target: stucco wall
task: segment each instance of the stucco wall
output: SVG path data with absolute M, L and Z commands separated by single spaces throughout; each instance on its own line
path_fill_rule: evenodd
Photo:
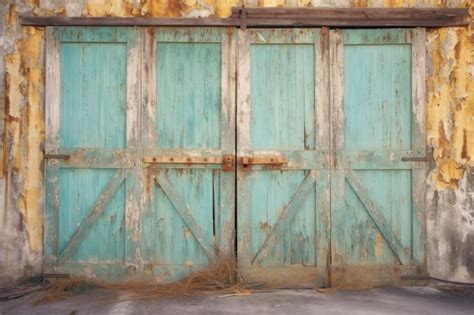
M 44 137 L 43 102 L 44 77 L 43 73 L 44 29 L 19 26 L 19 15 L 115 16 L 176 17 L 230 16 L 231 7 L 239 4 L 236 0 L 22 0 L 4 0 L 0 5 L 0 103 L 4 108 L 4 118 L 5 126 L 3 134 L 4 167 L 0 184 L 0 277 L 0 284 L 41 272 L 42 240 L 43 231 L 42 220 L 43 187 L 41 166 L 42 154 L 41 149 Z M 428 72 L 427 81 L 427 143 L 435 146 L 435 167 L 427 178 L 428 192 L 428 268 L 431 275 L 453 280 L 474 282 L 474 55 L 474 26 L 472 22 L 470 28 L 429 29 L 427 41 Z M 471 17 L 474 12 L 474 2 L 469 0 L 254 0 L 249 0 L 244 3 L 248 6 L 271 6 L 396 7 L 466 7 L 470 5 Z

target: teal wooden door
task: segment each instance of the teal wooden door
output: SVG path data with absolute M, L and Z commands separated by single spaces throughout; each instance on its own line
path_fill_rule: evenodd
M 400 283 L 400 276 L 424 273 L 425 268 L 424 231 L 424 186 L 426 161 L 403 161 L 407 157 L 425 157 L 424 118 L 424 30 L 393 29 L 388 30 L 356 30 L 334 31 L 331 35 L 331 59 L 338 62 L 332 62 L 331 81 L 334 145 L 334 171 L 332 175 L 331 217 L 332 281 L 333 286 L 346 285 L 375 285 Z
M 47 29 L 46 110 L 45 176 L 46 188 L 45 223 L 45 271 L 73 274 L 83 274 L 95 277 L 122 280 L 135 270 L 138 260 L 135 216 L 139 208 L 138 163 L 138 130 L 139 65 L 140 33 L 132 28 L 68 28 Z
M 325 285 L 328 248 L 329 208 L 328 164 L 329 132 L 327 93 L 328 30 L 311 29 L 288 29 L 284 30 L 253 30 L 241 31 L 239 36 L 237 102 L 237 214 L 238 261 L 239 273 L 243 280 L 248 282 L 261 281 L 278 286 L 310 287 Z
M 144 60 L 144 108 L 142 133 L 143 145 L 143 171 L 142 175 L 143 195 L 143 211 L 141 217 L 141 256 L 144 276 L 157 278 L 163 281 L 173 281 L 213 263 L 218 259 L 234 259 L 234 186 L 235 176 L 233 163 L 235 152 L 235 56 L 232 29 L 202 28 L 159 28 L 146 30 Z

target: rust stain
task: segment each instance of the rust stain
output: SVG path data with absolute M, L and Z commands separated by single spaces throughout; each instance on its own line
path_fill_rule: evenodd
M 375 256 L 379 257 L 383 255 L 383 247 L 384 241 L 382 236 L 380 233 L 376 232 L 375 237 Z

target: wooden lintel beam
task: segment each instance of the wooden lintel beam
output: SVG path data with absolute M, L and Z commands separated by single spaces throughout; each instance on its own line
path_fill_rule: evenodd
M 232 26 L 238 27 L 240 23 L 239 19 L 227 18 L 228 19 L 210 18 L 162 18 L 126 17 L 76 17 L 54 16 L 42 17 L 44 16 L 21 16 L 21 24 L 24 26 L 194 26 L 209 27 Z
M 470 22 L 470 16 L 467 8 L 245 8 L 237 7 L 232 9 L 232 14 L 230 18 L 155 18 L 133 17 L 129 18 L 109 17 L 73 17 L 55 16 L 51 17 L 25 16 L 21 17 L 21 24 L 25 26 L 200 26 L 215 27 L 224 26 L 257 28 L 262 27 L 359 27 L 433 27 L 468 26 Z

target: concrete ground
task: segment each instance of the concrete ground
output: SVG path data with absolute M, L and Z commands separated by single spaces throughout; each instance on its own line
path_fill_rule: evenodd
M 450 315 L 461 314 L 474 314 L 474 296 L 470 295 L 446 293 L 430 287 L 393 287 L 389 288 L 379 288 L 363 291 L 342 291 L 323 293 L 311 290 L 280 290 L 271 292 L 253 293 L 247 296 L 225 296 L 219 295 L 200 297 L 179 297 L 154 300 L 126 300 L 127 293 L 99 290 L 95 290 L 74 296 L 70 299 L 37 306 L 32 306 L 29 298 L 0 303 L 0 314 L 7 314 L 170 314 L 174 315 L 189 314 L 290 314 L 294 315 L 307 314 L 446 314 Z

